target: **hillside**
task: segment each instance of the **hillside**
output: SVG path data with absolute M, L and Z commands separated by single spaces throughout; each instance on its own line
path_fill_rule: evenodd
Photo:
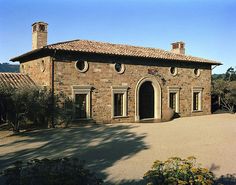
M 15 72 L 15 73 L 19 72 L 19 65 L 14 65 L 6 63 L 0 63 L 0 72 Z

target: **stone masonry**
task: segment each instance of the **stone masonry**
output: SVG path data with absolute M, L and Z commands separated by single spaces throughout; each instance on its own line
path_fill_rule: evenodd
M 91 88 L 89 99 L 89 120 L 101 123 L 130 122 L 137 122 L 137 111 L 138 103 L 137 99 L 138 85 L 141 80 L 147 78 L 152 82 L 155 94 L 158 90 L 158 96 L 155 95 L 154 100 L 158 102 L 158 107 L 155 103 L 155 109 L 160 109 L 160 115 L 159 119 L 161 119 L 167 114 L 169 107 L 169 88 L 173 88 L 178 89 L 179 94 L 179 98 L 177 102 L 179 110 L 178 113 L 181 116 L 191 116 L 211 114 L 211 65 L 220 65 L 220 63 L 208 60 L 185 55 L 184 42 L 171 43 L 174 47 L 172 52 L 151 48 L 146 48 L 124 45 L 118 45 L 89 41 L 83 41 L 77 40 L 48 45 L 46 36 L 47 28 L 47 23 L 39 22 L 32 25 L 37 26 L 41 25 L 46 26 L 41 30 L 36 30 L 40 27 L 33 28 L 33 50 L 18 57 L 12 59 L 12 61 L 19 61 L 21 73 L 26 74 L 39 86 L 46 86 L 50 89 L 53 85 L 56 93 L 62 92 L 73 99 L 74 98 L 73 87 L 87 87 Z M 127 87 L 127 100 L 125 109 L 127 109 L 127 115 L 114 117 L 113 114 L 113 98 L 112 87 Z M 201 109 L 196 111 L 193 110 L 193 89 L 201 89 L 200 103 Z M 76 61 L 86 61 L 88 65 L 87 71 L 79 71 L 75 66 Z M 124 73 L 118 73 L 113 66 L 117 63 L 121 64 L 124 68 Z M 171 68 L 176 70 L 175 74 L 171 73 Z M 46 33 L 42 36 L 43 33 L 38 34 L 37 31 Z M 198 74 L 194 73 L 197 68 Z M 153 84 L 158 84 L 155 88 Z M 51 79 L 54 75 L 54 81 Z M 38 41 L 41 44 L 37 45 Z

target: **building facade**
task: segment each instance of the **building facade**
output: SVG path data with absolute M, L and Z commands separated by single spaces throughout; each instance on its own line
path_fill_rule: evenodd
M 84 40 L 76 40 L 47 45 L 47 24 L 43 22 L 37 22 L 32 25 L 32 46 L 33 50 L 20 56 L 16 57 L 10 60 L 20 62 L 20 69 L 21 73 L 26 74 L 39 86 L 45 86 L 54 89 L 55 93 L 63 92 L 74 100 L 74 118 L 80 120 L 92 120 L 96 122 L 108 123 L 121 122 L 137 122 L 150 119 L 155 120 L 162 120 L 167 113 L 170 107 L 181 116 L 191 116 L 209 114 L 211 113 L 211 67 L 221 63 L 205 59 L 185 55 L 185 44 L 181 42 L 172 43 L 172 51 L 165 51 L 160 49 L 139 47 L 126 45 L 114 44 Z

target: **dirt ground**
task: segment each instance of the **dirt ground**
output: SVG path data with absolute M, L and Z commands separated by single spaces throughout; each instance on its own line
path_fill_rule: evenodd
M 236 173 L 236 114 L 217 114 L 212 115 L 182 118 L 176 119 L 172 121 L 163 123 L 137 123 L 105 125 L 88 125 L 64 129 L 51 129 L 37 130 L 29 132 L 23 132 L 17 136 L 10 136 L 10 132 L 6 131 L 0 131 L 0 170 L 4 169 L 16 160 L 28 160 L 34 158 L 46 158 L 69 156 L 75 156 L 87 161 L 87 165 L 102 176 L 108 184 L 140 184 L 144 173 L 149 169 L 155 160 L 165 160 L 170 157 L 176 156 L 185 158 L 189 156 L 195 156 L 198 162 L 215 172 L 218 176 L 229 173 L 231 174 Z

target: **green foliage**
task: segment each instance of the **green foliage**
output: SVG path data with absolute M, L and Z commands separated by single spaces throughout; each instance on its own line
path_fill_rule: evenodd
M 212 76 L 212 80 L 217 80 L 221 79 L 227 81 L 236 81 L 236 66 L 235 68 L 231 67 L 229 68 L 228 68 L 226 72 L 222 74 L 213 74 Z
M 0 93 L 1 93 L 1 97 L 0 101 L 1 107 L 4 107 L 4 111 L 6 112 L 8 122 L 12 127 L 14 132 L 19 132 L 19 128 L 20 122 L 21 121 L 23 120 L 26 113 L 25 109 L 27 102 L 26 104 L 27 96 L 27 91 L 23 89 L 15 90 L 17 89 L 12 88 L 8 87 L 10 88 L 1 88 Z
M 36 125 L 51 125 L 52 112 L 54 112 L 54 118 L 56 123 L 64 122 L 67 127 L 72 118 L 72 109 L 71 107 L 69 111 L 68 106 L 72 107 L 72 102 L 71 100 L 62 93 L 55 95 L 53 99 L 54 103 L 52 105 L 52 95 L 51 91 L 46 89 L 47 88 L 42 89 L 30 87 L 31 88 L 22 88 L 16 89 L 8 87 L 0 87 L 0 101 L 1 109 L 6 113 L 7 121 L 11 126 L 15 133 L 19 132 L 20 124 L 30 122 Z
M 235 185 L 236 183 L 236 174 L 226 174 L 228 175 L 223 175 L 219 178 L 216 180 L 216 184 L 219 185 Z
M 19 161 L 14 164 L 14 167 L 5 170 L 2 174 L 5 180 L 5 185 L 98 185 L 102 184 L 102 180 L 98 178 L 95 174 L 84 168 L 84 163 L 76 158 L 68 159 L 70 158 L 63 158 L 59 159 L 54 159 L 50 160 L 48 159 L 44 159 L 40 160 L 36 159 L 30 161 L 25 164 Z
M 152 169 L 145 173 L 144 178 L 147 182 L 148 185 L 212 185 L 214 182 L 214 177 L 213 173 L 208 170 L 208 169 L 200 167 L 200 165 L 196 163 L 196 158 L 192 157 L 186 158 L 188 159 L 182 159 L 177 157 L 174 157 L 170 158 L 164 162 L 160 161 L 155 161 L 152 167 Z
M 60 94 L 58 97 L 58 102 L 59 102 L 61 103 L 57 103 L 57 109 L 55 109 L 59 111 L 57 111 L 57 115 L 59 122 L 63 123 L 65 127 L 67 127 L 69 123 L 73 120 L 73 103 L 72 99 L 66 96 L 65 94 L 61 93 Z
M 225 80 L 228 81 L 236 81 L 236 68 L 231 67 L 228 69 L 227 70 L 225 74 Z
M 228 69 L 225 74 L 224 77 L 220 78 L 213 78 L 212 83 L 212 94 L 213 96 L 217 96 L 219 101 L 218 103 L 222 106 L 220 107 L 232 113 L 234 113 L 236 108 L 236 70 L 232 67 Z M 214 105 L 214 102 L 213 103 Z
M 51 117 L 52 101 L 51 91 L 46 89 L 31 88 L 27 90 L 26 89 L 27 93 L 28 97 L 27 97 L 25 109 L 26 115 L 27 120 L 32 122 L 37 125 L 47 125 L 49 122 Z
M 213 95 L 217 95 L 219 97 L 222 108 L 227 110 L 232 113 L 235 112 L 236 102 L 236 82 L 234 81 L 231 82 L 223 80 L 224 79 L 219 79 L 212 82 L 212 93 Z

